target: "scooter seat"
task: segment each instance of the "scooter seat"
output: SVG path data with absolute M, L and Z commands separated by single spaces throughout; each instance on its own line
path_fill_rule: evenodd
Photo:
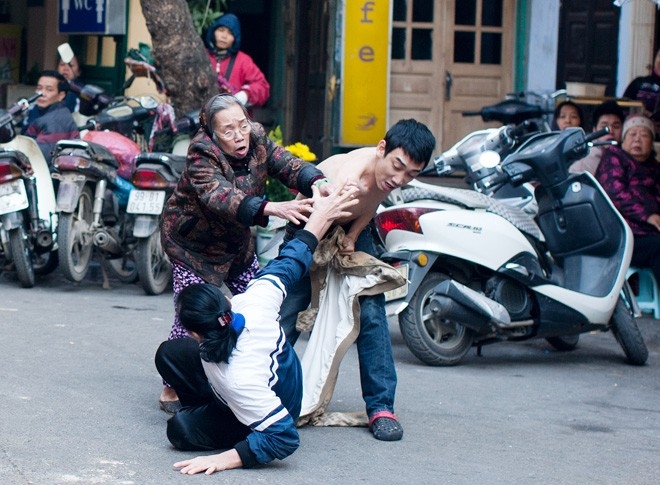
M 186 160 L 186 156 L 173 154 L 164 152 L 141 152 L 136 158 L 136 167 L 138 167 L 142 164 L 147 163 L 156 163 L 170 167 L 172 172 L 179 177 L 185 166 Z
M 110 166 L 115 169 L 119 168 L 119 164 L 115 156 L 110 150 L 102 145 L 96 143 L 83 140 L 64 140 L 57 142 L 55 156 L 61 154 L 63 150 L 79 150 L 84 151 L 87 156 L 100 163 Z
M 530 215 L 516 207 L 501 203 L 497 200 L 486 195 L 472 190 L 460 189 L 451 187 L 435 186 L 429 189 L 416 186 L 407 186 L 402 191 L 403 202 L 410 202 L 424 199 L 441 201 L 471 209 L 482 209 L 500 216 L 522 231 L 539 240 L 544 239 L 539 227 Z

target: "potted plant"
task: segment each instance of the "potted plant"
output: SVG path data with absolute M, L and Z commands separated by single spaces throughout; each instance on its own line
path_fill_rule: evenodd
M 280 218 L 271 216 L 269 224 L 265 228 L 261 227 L 256 227 L 256 248 L 258 260 L 260 265 L 264 265 L 278 254 L 279 247 L 284 235 L 284 230 L 287 220 Z M 291 200 L 295 198 L 295 194 L 284 185 L 279 180 L 269 177 L 267 181 L 266 190 L 266 199 L 272 202 L 278 202 Z M 300 142 L 297 142 L 283 147 L 295 156 L 303 160 L 314 163 L 317 159 L 316 155 L 310 150 L 308 146 Z M 269 138 L 282 147 L 282 133 L 279 125 L 268 133 Z

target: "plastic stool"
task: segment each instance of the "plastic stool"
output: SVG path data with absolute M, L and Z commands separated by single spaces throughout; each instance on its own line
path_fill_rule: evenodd
M 633 274 L 637 274 L 639 279 L 639 293 L 636 297 L 639 307 L 642 312 L 652 312 L 655 319 L 660 319 L 660 298 L 658 285 L 651 270 L 649 269 L 643 268 L 629 267 L 626 277 L 628 280 Z

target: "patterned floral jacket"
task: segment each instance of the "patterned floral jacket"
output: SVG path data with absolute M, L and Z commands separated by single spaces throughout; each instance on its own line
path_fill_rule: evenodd
M 639 162 L 634 159 L 626 152 L 616 147 L 609 147 L 603 150 L 603 154 L 595 176 L 607 193 L 616 207 L 628 223 L 635 236 L 658 235 L 657 228 L 645 222 L 652 213 L 660 213 L 660 163 L 656 161 L 653 153 L 646 162 Z
M 168 200 L 161 219 L 161 240 L 165 251 L 171 259 L 199 276 L 209 283 L 220 285 L 228 276 L 235 277 L 245 271 L 254 259 L 254 244 L 250 232 L 250 225 L 266 226 L 269 218 L 262 215 L 267 201 L 263 199 L 268 175 L 277 178 L 288 187 L 311 197 L 311 185 L 324 175 L 314 165 L 297 158 L 269 139 L 263 127 L 254 121 L 250 138 L 250 150 L 244 159 L 234 159 L 224 154 L 207 133 L 206 127 L 202 126 L 191 142 L 188 152 L 186 165 L 174 193 Z

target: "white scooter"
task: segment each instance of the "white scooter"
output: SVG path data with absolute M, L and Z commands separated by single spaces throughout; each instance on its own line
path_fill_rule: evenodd
M 580 333 L 612 330 L 631 364 L 643 365 L 648 357 L 648 351 L 634 319 L 635 302 L 627 288 L 625 278 L 632 252 L 632 232 L 599 184 L 590 174 L 568 174 L 568 165 L 587 154 L 589 142 L 603 135 L 603 131 L 586 136 L 580 128 L 537 134 L 504 160 L 497 175 L 488 179 L 494 192 L 501 185 L 517 186 L 536 181 L 537 216 L 533 216 L 484 194 L 471 190 L 434 186 L 419 200 L 403 202 L 382 209 L 375 219 L 376 227 L 387 251 L 380 258 L 400 269 L 410 283 L 387 295 L 388 314 L 397 315 L 406 344 L 419 359 L 430 365 L 450 365 L 458 363 L 471 347 L 499 341 L 544 338 L 560 351 L 576 348 Z M 479 158 L 485 166 L 495 167 L 500 161 L 495 152 L 483 151 Z
M 175 133 L 179 135 L 171 148 L 171 152 L 141 152 L 135 159 L 136 167 L 130 179 L 135 188 L 130 192 L 126 213 L 134 215 L 133 236 L 137 239 L 136 257 L 139 280 L 147 295 L 157 295 L 165 291 L 171 281 L 172 272 L 171 263 L 161 244 L 159 231 L 161 215 L 165 202 L 174 191 L 185 165 L 187 152 L 190 141 L 199 127 L 199 110 L 177 118 L 174 126 L 165 127 L 160 133 Z
M 12 263 L 21 286 L 27 288 L 33 287 L 35 283 L 35 274 L 48 274 L 57 267 L 58 261 L 54 235 L 57 227 L 57 217 L 55 209 L 55 195 L 48 165 L 37 143 L 33 138 L 16 134 L 13 123 L 42 94 L 38 92 L 28 99 L 20 100 L 5 111 L 0 112 L 0 248 L 7 261 Z
M 491 106 L 487 106 L 476 112 L 462 113 L 466 116 L 481 116 L 485 122 L 499 122 L 505 125 L 501 127 L 479 130 L 469 134 L 433 160 L 432 164 L 420 173 L 422 177 L 436 176 L 444 177 L 461 173 L 467 186 L 480 193 L 495 198 L 508 205 L 516 207 L 532 215 L 536 213 L 537 207 L 534 197 L 534 187 L 528 183 L 517 186 L 506 184 L 493 184 L 500 176 L 501 170 L 497 162 L 490 165 L 483 163 L 483 155 L 490 157 L 495 155 L 485 152 L 494 152 L 499 157 L 498 161 L 513 153 L 528 139 L 539 132 L 538 121 L 544 112 L 539 106 L 529 104 L 522 101 L 509 99 Z M 435 187 L 414 179 L 403 191 L 394 191 L 382 205 L 386 206 L 393 202 L 399 203 L 428 197 L 424 195 Z

